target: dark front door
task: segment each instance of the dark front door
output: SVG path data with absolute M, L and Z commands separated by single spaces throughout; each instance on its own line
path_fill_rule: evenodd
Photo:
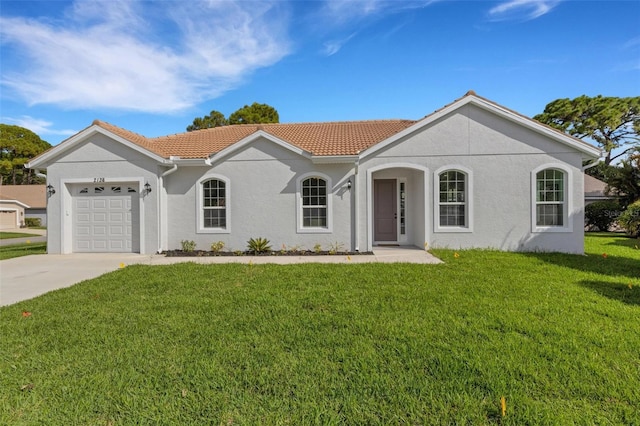
M 397 187 L 395 179 L 380 179 L 374 181 L 374 241 L 382 241 L 397 242 Z

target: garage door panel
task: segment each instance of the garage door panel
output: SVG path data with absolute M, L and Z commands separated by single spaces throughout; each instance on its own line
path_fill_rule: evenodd
M 106 223 L 107 221 L 107 216 L 105 213 L 99 212 L 95 212 L 93 213 L 92 214 L 92 222 L 95 223 Z
M 109 209 L 124 209 L 125 207 L 125 205 L 124 200 L 120 199 L 110 199 L 108 205 L 109 203 Z
M 97 187 L 83 185 L 72 190 L 74 201 L 73 224 L 74 238 L 74 251 L 83 252 L 131 252 L 139 249 L 138 237 L 139 231 L 139 221 L 138 212 L 139 194 L 135 192 L 123 192 L 119 186 Z
M 95 209 L 106 209 L 107 207 L 107 200 L 101 199 L 93 199 L 92 202 L 93 206 L 91 206 Z

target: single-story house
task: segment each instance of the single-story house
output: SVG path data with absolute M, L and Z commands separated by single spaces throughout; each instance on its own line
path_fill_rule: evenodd
M 22 227 L 24 220 L 25 210 L 28 206 L 17 200 L 0 198 L 0 230 L 16 229 Z
M 585 206 L 592 203 L 597 201 L 616 200 L 616 197 L 611 195 L 607 195 L 606 191 L 607 185 L 606 183 L 592 176 L 585 174 L 584 177 L 584 186 Z
M 182 240 L 193 240 L 200 249 L 208 249 L 212 242 L 222 241 L 228 250 L 244 250 L 250 238 L 267 237 L 274 248 L 287 247 L 341 246 L 348 250 L 367 251 L 378 245 L 399 245 L 459 248 L 481 247 L 508 250 L 583 253 L 584 214 L 583 161 L 599 159 L 599 149 L 471 92 L 420 120 L 382 120 L 341 122 L 232 125 L 160 137 L 149 138 L 96 119 L 90 126 L 27 163 L 29 168 L 47 171 L 47 183 L 56 191 L 48 200 L 48 251 L 54 253 L 123 251 L 149 254 L 179 248 Z
M 4 204 L 11 200 L 18 201 L 23 205 L 22 210 L 22 216 L 20 216 L 19 224 L 23 226 L 25 218 L 35 218 L 40 219 L 41 226 L 46 226 L 47 222 L 47 216 L 46 212 L 47 206 L 46 190 L 45 185 L 0 185 L 0 204 Z

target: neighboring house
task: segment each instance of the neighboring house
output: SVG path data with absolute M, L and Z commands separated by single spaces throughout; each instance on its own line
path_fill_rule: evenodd
M 4 199 L 3 197 L 0 197 L 0 230 L 15 229 L 20 228 L 24 223 L 24 216 L 26 205 L 17 200 Z
M 49 200 L 48 251 L 52 253 L 129 251 L 147 254 L 180 247 L 182 240 L 195 240 L 198 248 L 208 249 L 212 242 L 223 241 L 227 250 L 245 250 L 248 238 L 266 237 L 275 248 L 342 245 L 345 249 L 367 251 L 380 244 L 458 248 L 487 247 L 505 250 L 537 250 L 583 253 L 583 161 L 598 159 L 599 149 L 470 92 L 463 97 L 419 120 L 386 120 L 322 123 L 235 125 L 161 137 L 149 138 L 97 120 L 92 125 L 31 161 L 26 167 L 47 170 L 47 179 L 56 191 Z
M 592 203 L 597 201 L 612 200 L 616 200 L 616 196 L 607 195 L 606 190 L 607 184 L 604 182 L 592 176 L 585 174 L 584 177 L 584 186 L 585 206 Z
M 40 219 L 41 225 L 46 226 L 47 219 L 46 210 L 46 192 L 45 185 L 0 185 L 0 206 L 2 229 L 17 228 L 23 226 L 26 218 L 36 218 Z M 9 226 L 10 221 L 13 226 Z

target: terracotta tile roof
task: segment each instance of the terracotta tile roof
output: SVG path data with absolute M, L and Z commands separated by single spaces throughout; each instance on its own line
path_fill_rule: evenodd
M 205 158 L 220 151 L 260 130 L 270 134 L 291 144 L 319 156 L 342 155 L 353 155 L 395 134 L 416 123 L 412 120 L 384 120 L 314 123 L 294 123 L 235 125 L 225 126 L 153 138 L 147 138 L 138 134 L 96 119 L 93 123 L 125 139 L 166 158 L 173 156 L 184 158 Z
M 27 205 L 31 208 L 46 208 L 46 200 L 45 185 L 0 185 L 0 200 L 17 200 Z
M 164 158 L 172 156 L 184 158 L 206 158 L 261 130 L 317 156 L 356 155 L 360 152 L 392 136 L 413 125 L 419 121 L 399 119 L 395 120 L 380 120 L 341 122 L 295 123 L 232 125 L 153 138 L 149 138 L 96 119 L 93 123 Z M 593 148 L 593 146 L 582 140 L 571 136 L 478 95 L 473 91 L 468 91 L 463 97 L 459 98 L 426 116 L 423 119 L 433 115 L 469 96 L 474 97 L 574 140 L 578 143 Z

